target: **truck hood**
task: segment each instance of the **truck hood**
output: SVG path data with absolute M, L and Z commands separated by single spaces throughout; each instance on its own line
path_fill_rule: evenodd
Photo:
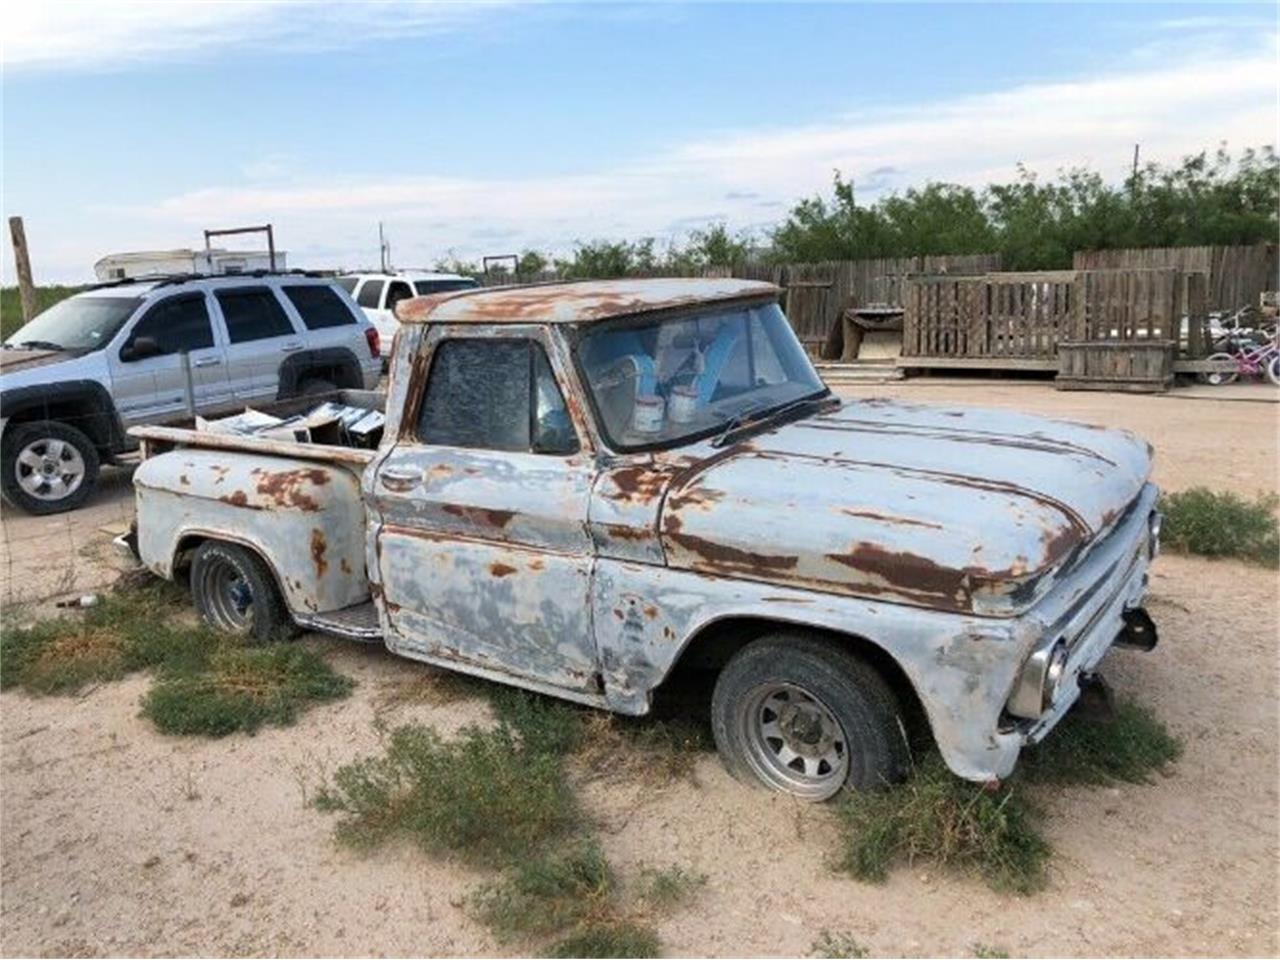
M 1034 587 L 1113 525 L 1146 484 L 1151 464 L 1150 445 L 1125 432 L 995 410 L 932 407 L 877 401 L 855 401 L 708 454 L 687 466 L 669 488 L 659 525 L 669 565 L 936 608 L 999 615 L 1014 615 L 1038 594 Z

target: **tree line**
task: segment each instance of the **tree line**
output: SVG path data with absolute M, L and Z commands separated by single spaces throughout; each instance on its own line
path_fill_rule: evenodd
M 1271 146 L 1232 155 L 1224 148 L 1188 156 L 1175 165 L 1147 163 L 1118 184 L 1109 183 L 1097 172 L 1084 167 L 1069 168 L 1046 180 L 1020 164 L 1012 181 L 975 187 L 936 181 L 859 204 L 854 181 L 836 171 L 831 193 L 800 199 L 782 222 L 762 236 L 732 231 L 718 222 L 660 248 L 656 239 L 579 241 L 568 255 L 556 257 L 537 250 L 524 250 L 514 267 L 521 279 L 555 275 L 567 279 L 695 273 L 710 267 L 731 267 L 750 258 L 781 263 L 948 254 L 1000 253 L 1007 270 L 1070 269 L 1075 250 L 1116 248 L 1243 244 L 1276 240 L 1280 230 L 1280 159 Z M 479 276 L 480 266 L 451 257 L 436 263 L 439 268 Z

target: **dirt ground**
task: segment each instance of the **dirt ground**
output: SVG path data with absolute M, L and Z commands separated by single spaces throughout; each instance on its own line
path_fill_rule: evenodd
M 1105 667 L 1118 692 L 1148 702 L 1186 744 L 1173 773 L 1148 785 L 1039 791 L 1055 853 L 1049 889 L 1030 898 L 992 893 L 981 881 L 921 865 L 896 871 L 883 887 L 859 883 L 830 870 L 836 835 L 829 811 L 739 786 L 707 754 L 691 776 L 657 786 L 616 779 L 586 781 L 581 789 L 609 857 L 624 877 L 642 866 L 681 864 L 709 877 L 696 899 L 656 920 L 668 955 L 806 955 L 823 929 L 851 935 L 873 955 L 973 955 L 976 943 L 1016 955 L 1276 955 L 1280 950 L 1280 666 L 1280 598 L 1276 574 L 1241 564 L 1165 556 L 1153 568 L 1151 609 L 1161 628 L 1161 645 L 1153 654 L 1115 652 Z M 199 954 L 436 955 L 513 954 L 467 917 L 460 902 L 484 874 L 427 856 L 405 843 L 360 856 L 333 843 L 332 820 L 305 802 L 324 771 L 377 748 L 376 716 L 391 724 L 420 719 L 446 731 L 486 718 L 482 703 L 402 695 L 428 668 L 336 640 L 307 639 L 359 683 L 351 699 L 311 710 L 293 727 L 215 741 L 162 737 L 137 715 L 145 676 L 94 688 L 73 699 L 0 694 L 0 950 L 5 955 Z M 925 402 L 999 405 L 1132 429 L 1156 444 L 1158 481 L 1169 490 L 1200 484 L 1251 494 L 1277 488 L 1277 404 L 1055 392 L 1045 385 L 974 383 L 876 386 L 849 392 Z M 104 530 L 129 515 L 127 474 L 88 509 L 58 521 L 5 517 L 6 601 L 46 596 L 72 582 L 77 590 L 111 575 Z

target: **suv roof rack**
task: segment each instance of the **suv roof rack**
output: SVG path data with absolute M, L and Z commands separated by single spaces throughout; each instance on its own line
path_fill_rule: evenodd
M 332 271 L 293 268 L 281 270 L 260 269 L 235 273 L 219 274 L 205 274 L 189 273 L 146 275 L 121 278 L 88 285 L 85 289 L 92 290 L 144 283 L 153 284 L 156 288 L 201 280 L 234 280 L 240 278 L 258 279 L 270 276 L 294 276 L 325 279 L 332 279 L 338 275 Z

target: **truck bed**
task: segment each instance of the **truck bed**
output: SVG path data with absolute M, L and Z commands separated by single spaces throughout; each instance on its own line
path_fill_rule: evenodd
M 198 448 L 246 452 L 364 466 L 374 458 L 377 450 L 317 442 L 301 442 L 263 437 L 228 434 L 197 430 L 193 419 L 165 426 L 153 425 L 137 426 L 129 430 L 129 435 L 142 441 L 142 459 L 180 448 Z M 295 398 L 254 405 L 253 410 L 285 419 L 306 412 L 326 400 L 385 413 L 386 395 L 380 391 L 341 390 L 317 396 Z

